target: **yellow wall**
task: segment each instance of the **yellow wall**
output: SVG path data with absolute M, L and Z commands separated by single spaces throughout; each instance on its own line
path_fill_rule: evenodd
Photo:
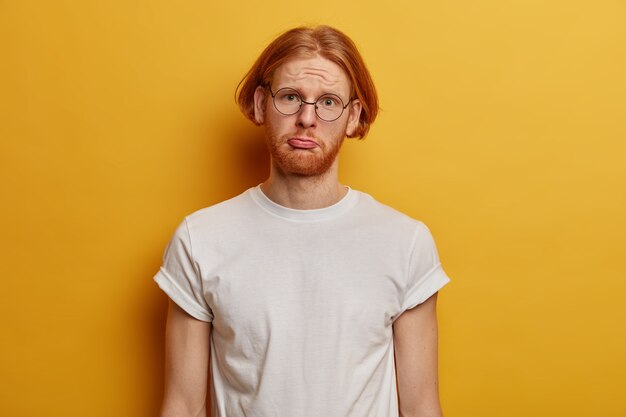
M 341 180 L 428 223 L 435 236 L 444 265 L 454 281 L 440 295 L 441 350 L 440 369 L 442 403 L 446 417 L 625 416 L 623 393 L 626 376 L 626 219 L 626 3 L 622 1 L 511 0 L 366 2 L 359 1 L 271 2 L 205 1 L 22 1 L 0 1 L 0 98 L 1 252 L 0 416 L 130 417 L 155 416 L 162 390 L 163 330 L 166 300 L 152 281 L 168 238 L 184 214 L 234 195 L 262 180 L 266 172 L 259 131 L 243 118 L 233 102 L 234 87 L 264 46 L 283 29 L 302 23 L 329 23 L 347 31 L 360 46 L 379 89 L 383 110 L 365 142 L 348 141 L 342 157 Z

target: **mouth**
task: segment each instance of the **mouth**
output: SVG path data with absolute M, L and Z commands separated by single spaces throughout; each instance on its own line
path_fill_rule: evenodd
M 317 142 L 313 139 L 308 138 L 304 137 L 291 137 L 287 142 L 291 147 L 299 149 L 311 149 L 315 148 L 319 146 Z

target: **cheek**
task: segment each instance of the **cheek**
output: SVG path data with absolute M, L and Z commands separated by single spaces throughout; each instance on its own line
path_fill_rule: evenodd
M 282 117 L 278 117 L 270 112 L 271 113 L 266 113 L 266 117 L 264 126 L 266 135 L 270 138 L 278 139 L 286 134 L 290 132 L 289 126 L 289 122 L 288 118 Z

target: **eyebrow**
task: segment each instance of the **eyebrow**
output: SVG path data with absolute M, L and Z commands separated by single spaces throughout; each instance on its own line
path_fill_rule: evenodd
M 351 98 L 344 100 L 340 94 L 333 92 L 324 92 L 315 99 L 315 103 L 320 98 L 326 95 L 333 95 L 339 97 L 343 103 L 349 103 L 351 100 Z M 306 96 L 302 93 L 302 91 L 296 88 L 288 86 L 284 86 L 286 87 L 280 87 L 273 93 L 276 94 L 281 90 L 285 89 L 289 89 L 294 91 L 302 98 Z M 270 87 L 271 89 L 271 84 Z

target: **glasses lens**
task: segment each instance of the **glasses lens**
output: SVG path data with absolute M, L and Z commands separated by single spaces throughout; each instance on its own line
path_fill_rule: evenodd
M 327 94 L 322 96 L 317 100 L 316 105 L 316 111 L 318 116 L 322 119 L 326 121 L 332 121 L 338 119 L 342 114 L 344 109 L 344 105 L 342 101 L 339 96 L 332 94 Z
M 287 115 L 291 115 L 296 113 L 299 111 L 301 104 L 301 99 L 297 91 L 290 88 L 283 88 L 276 92 L 273 98 L 274 104 L 277 110 L 281 113 Z

